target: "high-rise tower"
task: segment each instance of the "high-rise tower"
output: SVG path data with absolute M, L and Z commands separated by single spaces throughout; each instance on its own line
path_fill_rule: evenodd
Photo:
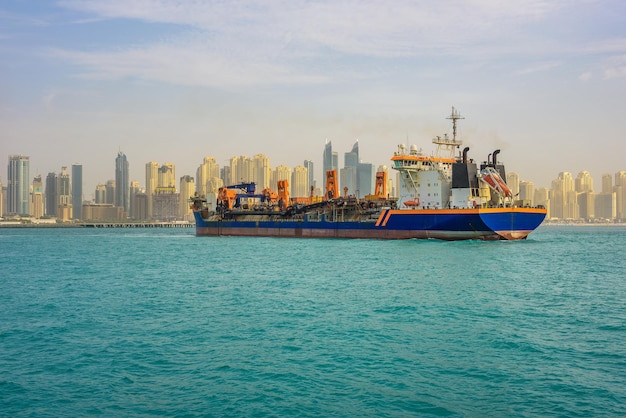
M 51 172 L 46 176 L 45 187 L 45 215 L 52 217 L 56 217 L 57 213 L 57 184 L 56 173 Z
M 196 192 L 202 196 L 207 196 L 209 192 L 212 192 L 213 186 L 220 177 L 220 168 L 213 156 L 206 156 L 196 172 Z
M 575 188 L 575 182 L 570 172 L 560 172 L 557 179 L 553 180 L 551 191 L 551 216 L 562 219 L 574 219 L 578 217 L 578 211 Z
M 83 186 L 82 175 L 82 164 L 72 164 L 71 180 L 72 200 L 73 217 L 76 219 L 82 219 Z
M 166 162 L 158 169 L 158 182 L 157 187 L 164 188 L 176 188 L 176 184 L 175 165 L 170 162 Z
M 159 164 L 156 162 L 147 162 L 146 165 L 146 183 L 145 183 L 147 199 L 147 215 L 148 219 L 153 219 L 153 201 L 152 197 L 155 193 L 156 189 L 158 185 L 159 171 Z
M 310 197 L 310 191 L 308 185 L 308 176 L 307 169 L 302 164 L 293 168 L 291 179 L 291 191 L 293 197 Z
M 611 193 L 613 188 L 613 179 L 611 175 L 609 174 L 603 174 L 602 177 L 602 193 Z
M 529 181 L 519 181 L 519 199 L 525 201 L 529 202 L 530 206 L 534 206 L 535 190 L 533 182 Z
M 61 172 L 57 177 L 57 218 L 66 221 L 70 220 L 73 216 L 72 211 L 70 182 L 70 176 L 67 170 L 67 167 L 63 166 Z
M 332 142 L 327 140 L 324 148 L 323 157 L 323 163 L 322 184 L 325 184 L 326 178 L 326 172 L 330 170 L 338 170 L 338 156 L 337 152 L 332 152 Z
M 190 206 L 190 199 L 193 195 L 195 189 L 195 185 L 194 178 L 188 175 L 180 177 L 180 191 L 179 204 L 180 210 L 179 215 L 182 220 L 187 220 L 189 221 L 193 219 L 193 215 Z
M 277 190 L 278 181 L 286 180 L 290 183 L 287 191 L 291 194 L 292 186 L 290 182 L 292 175 L 292 171 L 290 167 L 285 165 L 279 165 L 273 170 L 271 178 L 272 189 Z
M 116 191 L 116 184 L 115 180 L 108 179 L 105 185 L 106 192 L 105 195 L 105 203 L 113 205 L 115 205 Z
M 138 180 L 134 180 L 130 182 L 130 188 L 129 209 L 130 207 L 129 216 L 131 218 L 136 219 L 137 211 L 135 206 L 137 202 L 136 201 L 137 197 L 140 193 L 140 186 Z
M 0 217 L 3 216 L 4 216 L 4 205 L 5 207 L 4 200 L 5 196 L 4 195 L 4 188 L 2 184 L 1 177 L 0 179 Z
M 7 195 L 7 213 L 10 213 L 25 216 L 30 216 L 30 184 L 29 161 L 29 157 L 22 155 L 9 155 Z
M 269 158 L 263 154 L 256 154 L 250 162 L 251 167 L 250 168 L 251 174 L 252 176 L 251 181 L 255 182 L 257 190 L 261 190 L 268 187 L 271 187 L 270 182 L 271 171 L 270 162 Z
M 44 214 L 43 188 L 43 184 L 41 175 L 39 173 L 33 180 L 32 184 L 31 205 L 31 214 L 35 219 L 41 218 Z
M 316 184 L 315 185 L 314 170 L 314 165 L 313 161 L 309 160 L 304 160 L 303 166 L 308 169 L 307 170 L 308 180 L 307 193 L 311 194 L 310 193 L 310 188 L 312 187 L 314 188 Z
M 222 181 L 223 185 L 231 185 L 236 183 L 232 181 L 232 171 L 230 165 L 219 168 L 221 169 L 220 170 L 220 176 L 219 176 Z
M 616 194 L 616 218 L 623 221 L 626 220 L 626 171 L 618 171 L 615 175 L 615 185 L 614 189 Z
M 123 207 L 124 211 L 128 216 L 130 208 L 129 196 L 130 196 L 129 164 L 126 155 L 120 151 L 117 156 L 116 160 L 115 181 L 116 186 L 115 193 L 115 199 L 114 204 L 119 207 Z
M 514 172 L 508 172 L 506 178 L 506 184 L 509 188 L 510 189 L 512 194 L 516 199 L 519 197 L 520 191 L 520 179 L 518 174 Z
M 244 182 L 251 182 L 252 178 L 250 158 L 244 155 L 237 157 L 232 157 L 230 160 L 230 166 L 231 178 L 232 184 L 238 184 Z
M 593 192 L 593 179 L 591 175 L 587 170 L 579 172 L 575 181 L 575 188 L 576 192 L 580 193 L 585 192 Z
M 374 164 L 370 163 L 364 163 L 360 162 L 357 167 L 357 184 L 358 188 L 356 192 L 357 197 L 363 197 L 374 193 L 375 180 L 376 172 Z
M 358 140 L 353 146 L 352 151 L 344 153 L 344 166 L 341 170 L 340 175 L 340 182 L 342 189 L 347 188 L 347 193 L 350 195 L 356 195 L 357 191 L 359 188 L 358 172 L 359 158 L 359 153 Z M 339 190 L 342 195 L 344 190 Z
M 106 185 L 102 184 L 98 184 L 96 187 L 95 192 L 95 203 L 98 204 L 106 204 L 107 202 L 106 196 L 107 192 L 107 190 Z

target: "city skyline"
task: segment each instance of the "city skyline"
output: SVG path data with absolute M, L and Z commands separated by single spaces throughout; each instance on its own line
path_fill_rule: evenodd
M 129 178 L 141 180 L 144 161 L 175 161 L 181 173 L 192 175 L 204 156 L 213 154 L 222 166 L 230 156 L 266 153 L 277 163 L 293 167 L 308 158 L 323 166 L 319 156 L 327 139 L 338 150 L 347 150 L 358 139 L 362 160 L 385 166 L 399 143 L 415 144 L 430 154 L 432 137 L 451 131 L 446 117 L 455 105 L 465 118 L 459 126 L 459 137 L 471 148 L 470 155 L 479 162 L 497 148 L 509 168 L 535 184 L 548 186 L 556 172 L 589 170 L 599 184 L 601 175 L 622 170 L 623 134 L 620 122 L 626 83 L 626 3 L 615 0 L 561 2 L 532 0 L 510 3 L 491 1 L 448 1 L 422 4 L 401 0 L 390 6 L 374 2 L 251 2 L 244 4 L 147 0 L 141 2 L 80 0 L 25 2 L 8 0 L 0 5 L 0 113 L 1 136 L 0 173 L 6 173 L 7 155 L 22 154 L 31 156 L 31 172 L 43 174 L 81 162 L 86 192 L 110 177 L 109 155 L 122 148 L 131 163 Z
M 96 190 L 98 186 L 104 186 L 107 182 L 116 181 L 117 161 L 122 155 L 129 172 L 141 172 L 137 177 L 128 176 L 127 180 L 129 185 L 133 181 L 137 181 L 142 188 L 151 189 L 146 182 L 146 175 L 149 170 L 148 166 L 152 165 L 154 184 L 154 189 L 161 170 L 167 165 L 172 165 L 171 170 L 178 166 L 175 162 L 167 162 L 163 165 L 154 161 L 139 162 L 135 165 L 122 151 L 118 151 L 116 156 L 110 164 L 110 173 L 91 184 L 87 185 L 83 179 L 82 184 L 82 193 L 84 200 L 96 200 Z M 342 169 L 346 167 L 344 157 L 351 158 L 358 146 L 358 140 L 346 152 L 340 152 L 334 149 L 331 143 L 326 143 L 318 160 L 303 158 L 300 162 L 293 166 L 278 163 L 270 164 L 271 169 L 275 169 L 279 166 L 288 167 L 292 170 L 296 167 L 310 163 L 314 167 L 319 167 L 318 171 L 314 169 L 314 180 L 320 188 L 323 183 L 323 178 L 319 168 L 324 170 L 323 161 L 329 150 L 333 153 L 333 168 L 338 169 L 338 176 Z M 594 185 L 594 192 L 602 188 L 604 177 L 608 175 L 612 177 L 619 172 L 626 170 L 626 163 L 623 167 L 611 172 L 594 173 L 585 169 L 578 171 L 564 169 L 553 174 L 546 184 L 538 184 L 526 177 L 525 173 L 511 170 L 509 171 L 519 176 L 519 181 L 534 183 L 534 188 L 545 188 L 550 189 L 552 183 L 561 173 L 566 172 L 574 174 L 587 173 Z M 244 157 L 251 158 L 257 155 L 266 155 L 265 154 L 246 155 L 240 154 L 219 160 L 212 155 L 205 155 L 201 161 L 192 169 L 188 172 L 183 172 L 179 169 L 174 169 L 182 173 L 178 176 L 171 174 L 167 177 L 174 181 L 173 187 L 178 188 L 180 177 L 189 176 L 198 181 L 198 169 L 202 166 L 204 159 L 209 158 L 221 168 L 230 166 L 231 160 Z M 81 167 L 76 169 L 82 180 L 84 164 L 75 163 L 73 164 L 64 164 L 46 173 L 35 171 L 30 166 L 30 184 L 36 175 L 57 174 L 65 167 L 70 165 L 74 171 L 74 167 Z M 380 165 L 385 165 L 391 173 L 395 173 L 390 164 L 377 164 L 359 159 L 360 163 L 373 164 L 375 171 Z M 6 170 L 4 173 L 0 173 L 0 182 L 6 187 L 6 181 L 2 181 L 8 174 Z M 9 155 L 8 157 L 15 156 L 26 157 L 32 163 L 30 156 L 18 153 Z M 498 159 L 509 167 L 511 162 Z M 267 156 L 268 163 L 271 163 L 271 156 Z M 141 167 L 134 170 L 130 169 L 137 165 Z M 484 161 L 473 157 L 470 153 L 470 155 L 476 161 Z M 355 164 L 351 160 L 350 165 Z
M 121 212 L 133 218 L 135 197 L 140 194 L 146 196 L 145 215 L 148 219 L 152 218 L 152 196 L 163 193 L 183 196 L 186 202 L 195 192 L 205 196 L 210 188 L 215 194 L 227 178 L 230 184 L 245 182 L 255 182 L 259 191 L 269 186 L 274 191 L 278 190 L 277 180 L 288 179 L 293 197 L 310 197 L 308 186 L 312 174 L 307 168 L 315 166 L 309 159 L 294 167 L 282 165 L 272 166 L 268 157 L 263 154 L 231 157 L 229 164 L 220 167 L 213 156 L 206 156 L 196 170 L 196 178 L 184 173 L 178 181 L 174 162 L 149 162 L 145 164 L 145 185 L 136 179 L 130 180 L 126 174 L 130 165 L 124 153 L 119 151 L 115 160 L 115 180 L 110 179 L 97 185 L 91 199 L 84 197 L 82 175 L 82 165 L 74 164 L 70 175 L 66 166 L 62 166 L 60 173 L 48 172 L 44 189 L 41 174 L 30 175 L 30 157 L 25 155 L 9 155 L 8 185 L 1 184 L 5 190 L 6 214 L 25 215 L 29 213 L 38 217 L 44 214 L 66 220 L 80 217 L 82 206 L 75 203 L 109 204 L 120 207 Z M 568 219 L 611 219 L 624 220 L 626 170 L 602 174 L 602 182 L 595 187 L 592 174 L 584 169 L 574 177 L 570 171 L 559 172 L 551 181 L 550 186 L 536 185 L 512 171 L 507 172 L 506 181 L 515 197 L 525 204 L 548 207 L 549 218 Z M 360 162 L 358 142 L 344 156 L 344 166 L 338 164 L 338 152 L 332 150 L 332 144 L 328 141 L 324 149 L 322 160 L 332 155 L 334 162 L 332 168 L 337 170 L 341 192 L 359 196 L 373 193 L 373 184 L 368 184 L 374 175 L 374 164 Z M 315 196 L 321 196 L 323 192 L 323 182 L 316 185 Z M 186 203 L 177 200 L 181 213 L 186 212 Z M 395 188 L 397 177 L 391 174 L 389 186 Z M 28 194 L 30 198 L 16 198 L 18 192 L 23 195 Z M 386 171 L 392 174 L 395 170 L 387 166 Z M 77 214 L 72 210 L 75 205 L 79 207 Z M 121 196 L 129 195 L 126 203 Z M 233 176 L 239 177 L 240 181 L 234 181 Z M 23 201 L 21 206 L 14 202 Z

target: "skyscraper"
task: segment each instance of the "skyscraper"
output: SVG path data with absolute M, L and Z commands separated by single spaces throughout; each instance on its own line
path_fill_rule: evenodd
M 306 167 L 302 165 L 297 165 L 293 170 L 291 180 L 291 192 L 293 197 L 309 197 L 310 191 L 308 185 L 308 175 Z
M 31 214 L 35 219 L 41 218 L 44 214 L 43 188 L 42 178 L 41 175 L 37 175 L 34 179 L 32 184 L 31 203 Z
M 140 192 L 135 195 L 135 201 L 133 207 L 133 212 L 132 216 L 134 220 L 143 221 L 148 220 L 148 194 Z
M 190 199 L 193 195 L 195 189 L 195 185 L 194 178 L 188 175 L 180 177 L 180 195 L 179 199 L 180 210 L 179 215 L 182 220 L 192 220 L 193 216 L 192 212 L 190 208 Z
M 158 182 L 157 187 L 166 188 L 176 188 L 175 164 L 169 162 L 165 162 L 158 170 Z
M 613 192 L 609 193 L 600 193 L 596 195 L 595 202 L 595 209 L 594 207 L 595 218 L 598 219 L 610 220 L 616 218 L 616 194 Z
M 268 187 L 271 187 L 270 182 L 271 171 L 270 162 L 269 158 L 263 154 L 258 154 L 253 157 L 250 163 L 251 167 L 251 172 L 252 176 L 251 181 L 255 182 L 257 190 L 262 190 Z
M 308 179 L 308 192 L 310 195 L 310 191 L 311 187 L 315 187 L 316 186 L 314 174 L 314 165 L 313 161 L 309 160 L 304 160 L 303 164 L 306 169 L 307 167 Z
M 578 207 L 574 185 L 574 180 L 570 172 L 560 172 L 557 179 L 553 180 L 551 191 L 551 215 L 554 217 L 564 219 L 574 219 L 578 217 Z
M 520 183 L 519 176 L 516 172 L 511 172 L 507 174 L 506 183 L 515 199 L 517 199 L 520 192 Z
M 114 203 L 116 206 L 123 207 L 125 213 L 128 215 L 130 210 L 129 193 L 130 188 L 129 171 L 129 165 L 126 155 L 120 151 L 117 156 L 116 160 L 115 181 L 116 186 Z
M 180 209 L 179 205 L 180 194 L 176 192 L 176 187 L 157 187 L 152 197 L 153 201 L 153 220 L 167 222 L 175 221 L 180 219 L 179 213 Z
M 107 180 L 107 181 L 105 185 L 106 190 L 105 197 L 105 203 L 113 205 L 115 205 L 116 191 L 116 185 L 115 180 Z
M 138 181 L 134 180 L 130 182 L 130 184 L 129 213 L 129 217 L 132 218 L 136 219 L 135 215 L 137 212 L 135 208 L 136 200 L 138 194 L 140 194 L 140 186 Z
M 82 219 L 83 186 L 82 173 L 82 164 L 73 164 L 72 166 L 71 181 L 72 199 L 73 217 L 76 219 Z
M 230 185 L 235 183 L 232 180 L 231 166 L 225 166 L 220 168 L 220 177 L 224 185 Z
M 67 172 L 67 167 L 63 166 L 61 172 L 57 177 L 57 217 L 65 222 L 73 218 L 72 210 L 71 198 L 70 177 L 68 170 Z
M 106 204 L 106 196 L 107 190 L 105 185 L 103 184 L 99 184 L 96 186 L 95 193 L 95 199 L 94 199 L 96 204 Z
M 148 219 L 153 219 L 153 201 L 152 197 L 155 193 L 156 189 L 158 185 L 159 165 L 157 162 L 147 162 L 146 165 L 146 182 L 147 208 L 147 215 Z
M 323 163 L 322 184 L 323 188 L 326 181 L 326 172 L 333 169 L 338 171 L 338 156 L 337 152 L 332 152 L 332 142 L 327 140 L 324 148 L 323 157 Z
M 28 216 L 30 215 L 30 184 L 29 161 L 29 157 L 22 155 L 9 155 L 8 174 L 7 197 L 7 213 Z
M 576 198 L 578 209 L 577 217 L 588 220 L 593 219 L 595 215 L 595 204 L 594 202 L 595 196 L 593 192 L 593 180 L 590 173 L 587 171 L 580 171 L 575 180 L 575 191 L 577 195 Z
M 52 217 L 57 217 L 57 184 L 56 173 L 51 172 L 46 176 L 45 191 L 45 215 Z
M 580 193 L 585 192 L 593 192 L 593 180 L 590 173 L 586 171 L 579 172 L 575 181 L 575 190 Z
M 291 173 L 292 171 L 290 167 L 285 165 L 278 165 L 273 171 L 271 177 L 271 188 L 275 191 L 277 191 L 277 185 L 278 181 L 283 180 L 287 180 L 289 183 L 288 191 L 290 195 L 292 189 L 291 180 Z
M 357 170 L 357 183 L 358 187 L 356 195 L 359 197 L 363 197 L 368 195 L 373 194 L 374 190 L 376 173 L 375 172 L 375 166 L 370 163 L 359 163 Z
M 610 193 L 613 191 L 612 176 L 609 174 L 603 174 L 602 177 L 602 193 Z
M 3 216 L 4 216 L 4 197 L 5 199 L 4 191 L 4 187 L 3 187 L 1 179 L 0 180 L 0 217 Z
M 529 205 L 533 206 L 534 204 L 535 192 L 534 187 L 534 183 L 529 181 L 519 181 L 519 199 L 529 202 Z
M 626 171 L 618 171 L 615 175 L 615 185 L 614 189 L 616 194 L 616 218 L 623 221 L 626 220 Z
M 340 182 L 342 189 L 340 192 L 342 195 L 346 187 L 348 195 L 356 195 L 359 188 L 358 177 L 359 154 L 358 141 L 353 146 L 352 151 L 344 153 L 344 166 L 340 172 Z
M 252 181 L 252 175 L 250 167 L 251 166 L 250 162 L 251 160 L 246 156 L 243 155 L 238 157 L 233 157 L 230 159 L 231 177 L 232 184 L 238 184 L 244 182 L 248 182 Z
M 206 156 L 196 172 L 196 192 L 202 196 L 207 196 L 208 193 L 212 191 L 210 184 L 215 184 L 217 179 L 220 177 L 220 169 L 214 157 Z
M 548 219 L 554 217 L 555 217 L 551 209 L 550 193 L 548 189 L 544 187 L 542 187 L 535 190 L 534 195 L 534 205 L 539 205 L 545 207 L 548 211 Z
M 595 217 L 595 196 L 593 192 L 587 191 L 577 193 L 578 215 L 579 218 L 584 219 L 588 221 Z

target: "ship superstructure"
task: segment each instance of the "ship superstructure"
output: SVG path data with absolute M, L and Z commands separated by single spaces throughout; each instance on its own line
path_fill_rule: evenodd
M 435 137 L 431 142 L 437 146 L 433 155 L 426 155 L 413 144 L 408 150 L 404 144 L 400 145 L 392 158 L 393 168 L 399 172 L 399 193 L 398 206 L 399 210 L 455 208 L 471 208 L 490 207 L 502 205 L 513 206 L 513 197 L 505 181 L 504 166 L 496 163 L 496 157 L 500 151 L 496 150 L 479 169 L 473 160 L 468 160 L 469 147 L 455 155 L 462 145 L 462 141 L 457 138 L 457 121 L 463 118 L 454 107 L 448 119 L 452 120 L 453 132 L 452 139 L 447 135 Z

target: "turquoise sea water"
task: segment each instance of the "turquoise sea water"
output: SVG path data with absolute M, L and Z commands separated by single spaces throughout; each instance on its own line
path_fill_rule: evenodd
M 403 241 L 205 237 L 195 237 L 192 229 L 0 229 L 0 416 L 429 416 L 626 416 L 626 227 L 543 227 L 525 241 L 501 242 L 413 240 Z

